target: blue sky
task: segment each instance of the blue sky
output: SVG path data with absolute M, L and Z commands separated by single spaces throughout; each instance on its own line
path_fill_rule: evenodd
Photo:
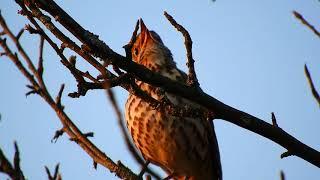
M 185 61 L 185 51 L 182 37 L 170 24 L 162 14 L 165 10 L 170 14 L 190 32 L 194 43 L 193 51 L 199 80 L 203 89 L 211 95 L 228 104 L 265 120 L 271 123 L 271 112 L 275 112 L 279 126 L 292 135 L 315 149 L 320 149 L 319 137 L 320 117 L 319 108 L 311 94 L 303 70 L 303 64 L 307 63 L 316 85 L 320 89 L 319 76 L 320 39 L 293 17 L 292 11 L 296 10 L 320 30 L 320 3 L 316 0 L 303 1 L 277 0 L 262 1 L 246 0 L 241 1 L 219 0 L 215 2 L 204 0 L 194 3 L 190 0 L 169 2 L 157 1 L 80 1 L 56 1 L 85 28 L 96 34 L 118 53 L 124 54 L 123 45 L 128 42 L 137 19 L 141 17 L 149 29 L 155 30 L 171 50 L 180 69 L 186 70 Z M 59 162 L 63 179 L 118 179 L 101 165 L 94 171 L 91 159 L 83 150 L 63 136 L 57 143 L 50 143 L 55 131 L 62 127 L 54 113 L 44 101 L 38 96 L 25 97 L 27 81 L 7 58 L 1 56 L 0 65 L 0 112 L 2 116 L 0 123 L 0 146 L 9 157 L 13 157 L 13 141 L 17 140 L 21 152 L 22 168 L 27 179 L 46 179 L 44 168 L 45 164 L 53 170 L 55 164 Z M 224 179 L 257 179 L 262 180 L 279 179 L 280 170 L 284 171 L 288 180 L 320 179 L 320 172 L 318 168 L 296 157 L 280 158 L 285 149 L 271 141 L 253 133 L 222 120 L 216 120 L 215 124 L 221 153 Z M 65 93 L 62 100 L 66 111 L 83 132 L 92 131 L 96 133 L 92 141 L 115 161 L 120 160 L 137 173 L 139 168 L 130 155 L 121 136 L 115 115 L 103 91 L 93 91 L 78 99 L 70 99 L 66 94 L 76 89 L 75 81 L 65 68 L 59 63 L 59 59 L 49 46 L 45 43 L 45 80 L 54 97 L 57 93 L 61 83 L 66 83 Z M 12 30 L 16 33 L 27 23 L 26 19 L 17 14 L 18 6 L 11 0 L 1 0 L 0 5 L 1 12 Z M 20 41 L 34 60 L 37 61 L 39 38 L 25 33 Z M 114 88 L 120 105 L 124 107 L 128 93 L 119 88 Z M 83 70 L 93 70 L 90 66 L 79 59 L 79 67 Z M 67 55 L 75 54 L 69 51 Z M 0 174 L 0 179 L 6 177 Z

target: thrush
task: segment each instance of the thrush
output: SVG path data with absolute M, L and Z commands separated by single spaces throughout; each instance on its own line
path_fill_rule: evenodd
M 194 180 L 222 180 L 222 173 L 218 145 L 212 121 L 208 121 L 204 116 L 198 117 L 188 117 L 174 116 L 158 108 L 154 108 L 149 103 L 137 96 L 130 94 L 125 105 L 125 118 L 127 123 L 127 127 L 132 137 L 134 144 L 141 153 L 144 159 L 162 168 L 172 179 L 181 180 L 187 179 Z M 187 84 L 187 77 L 185 73 L 177 68 L 170 51 L 164 44 L 159 35 L 155 32 L 148 29 L 140 18 L 140 31 L 131 49 L 132 54 L 132 58 L 136 63 L 140 64 L 153 71 L 180 83 Z M 174 105 L 183 107 L 187 106 L 195 108 L 201 108 L 206 109 L 196 103 L 188 100 L 178 95 L 164 92 L 162 95 L 158 93 L 157 88 L 136 79 L 136 84 L 149 95 L 158 100 L 162 100 L 164 95 Z

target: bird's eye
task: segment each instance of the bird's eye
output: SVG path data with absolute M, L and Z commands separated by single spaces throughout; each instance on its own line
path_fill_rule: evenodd
M 136 48 L 134 48 L 134 55 L 137 56 L 138 54 L 138 49 Z

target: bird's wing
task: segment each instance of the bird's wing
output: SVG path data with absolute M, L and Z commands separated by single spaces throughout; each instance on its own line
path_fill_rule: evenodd
M 210 138 L 212 143 L 209 144 L 211 145 L 210 147 L 212 155 L 213 169 L 215 176 L 219 179 L 217 180 L 222 180 L 222 170 L 220 156 L 219 148 L 217 138 L 215 132 L 214 125 L 212 120 L 209 121 L 211 122 L 209 122 L 212 129 L 212 131 L 211 138 Z
M 208 124 L 209 124 L 211 132 L 209 135 L 209 141 L 210 149 L 210 153 L 212 153 L 208 156 L 212 157 L 211 159 L 213 168 L 214 178 L 215 176 L 218 180 L 222 180 L 222 169 L 220 157 L 220 153 L 219 149 L 218 142 L 215 131 L 213 121 L 211 120 L 209 120 Z M 178 70 L 181 75 L 181 76 L 185 84 L 187 81 L 187 74 L 179 69 Z

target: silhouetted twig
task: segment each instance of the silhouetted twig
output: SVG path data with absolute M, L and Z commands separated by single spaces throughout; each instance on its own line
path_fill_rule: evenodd
M 97 36 L 83 28 L 67 14 L 53 1 L 49 0 L 45 1 L 35 0 L 31 2 L 27 1 L 16 1 L 23 9 L 22 14 L 26 14 L 30 21 L 36 28 L 34 32 L 42 36 L 57 51 L 61 51 L 67 47 L 73 50 L 87 61 L 98 70 L 101 74 L 109 79 L 114 77 L 110 72 L 106 71 L 105 67 L 96 61 L 94 57 L 98 57 L 127 72 L 130 72 L 131 76 L 157 87 L 161 87 L 167 92 L 178 94 L 185 98 L 192 100 L 202 105 L 215 112 L 215 117 L 223 119 L 268 138 L 279 144 L 289 150 L 291 155 L 296 155 L 317 166 L 320 167 L 320 157 L 319 152 L 304 144 L 293 137 L 284 131 L 251 115 L 231 107 L 223 103 L 201 91 L 184 85 L 157 74 L 139 65 L 116 53 L 106 45 L 103 41 L 99 40 Z M 39 95 L 45 99 L 48 103 L 57 113 L 64 127 L 63 130 L 72 138 L 76 139 L 76 142 L 97 162 L 103 165 L 113 171 L 120 177 L 135 177 L 137 176 L 120 163 L 115 163 L 108 158 L 105 154 L 95 147 L 77 127 L 72 122 L 69 118 L 51 97 L 47 91 L 42 79 L 41 73 L 39 73 L 24 52 L 18 49 L 27 63 L 31 73 L 22 65 L 17 55 L 10 50 L 6 44 L 6 40 L 0 37 L 0 44 L 4 50 L 3 55 L 7 55 L 15 64 L 21 72 L 30 82 L 32 87 Z M 38 6 L 51 15 L 78 39 L 84 44 L 80 47 L 72 41 L 52 25 L 49 18 L 42 14 Z M 59 48 L 52 44 L 45 34 L 37 24 L 33 18 L 33 16 L 39 19 L 51 32 L 63 42 L 63 47 Z M 31 16 L 29 11 L 25 8 L 24 3 L 29 7 L 33 15 Z M 11 37 L 12 41 L 18 41 L 18 37 Z M 133 89 L 131 85 L 126 84 L 125 87 Z M 60 52 L 59 56 L 63 57 Z M 33 6 L 35 2 L 37 6 Z
M 164 12 L 165 17 L 166 17 L 171 24 L 180 32 L 181 32 L 184 37 L 185 41 L 184 40 L 185 47 L 187 51 L 187 63 L 186 63 L 189 70 L 188 76 L 188 80 L 187 81 L 190 86 L 199 87 L 199 84 L 194 67 L 194 62 L 195 62 L 192 55 L 192 40 L 190 36 L 188 31 L 182 26 L 175 21 L 173 17 L 166 12 Z
M 124 166 L 119 162 L 116 164 L 100 150 L 89 140 L 88 140 L 86 135 L 82 133 L 67 115 L 63 110 L 61 103 L 61 99 L 63 90 L 63 86 L 61 86 L 60 90 L 57 97 L 55 102 L 52 96 L 48 92 L 41 73 L 35 69 L 34 65 L 31 60 L 23 49 L 19 42 L 15 36 L 10 36 L 11 32 L 8 28 L 2 16 L 0 14 L 0 24 L 6 33 L 12 40 L 15 44 L 20 46 L 19 52 L 27 63 L 31 73 L 27 70 L 21 62 L 17 55 L 12 52 L 6 43 L 5 39 L 0 38 L 0 45 L 3 49 L 8 57 L 12 61 L 25 77 L 29 80 L 31 84 L 29 87 L 35 89 L 38 93 L 51 107 L 56 113 L 64 127 L 63 130 L 65 132 L 78 144 L 94 159 L 94 161 L 104 166 L 114 172 L 121 178 L 132 179 L 138 179 L 138 176 L 131 171 L 131 170 Z M 48 37 L 42 29 L 37 24 L 33 18 L 23 4 L 19 4 L 23 7 L 23 13 L 28 16 L 29 20 L 37 27 L 36 32 L 47 40 L 50 45 L 53 43 Z M 18 158 L 15 158 L 15 166 L 18 162 Z M 59 57 L 64 58 L 63 55 Z
M 271 113 L 272 119 L 272 123 L 275 127 L 279 127 L 277 123 L 277 122 L 274 112 Z
M 280 174 L 280 180 L 285 180 L 285 175 L 283 171 L 281 169 Z
M 308 27 L 314 34 L 320 38 L 320 34 L 318 30 L 305 19 L 301 14 L 296 11 L 293 11 L 294 16 L 299 20 L 301 21 L 301 23 Z
M 308 69 L 307 65 L 305 63 L 304 69 L 306 77 L 310 86 L 311 91 L 313 96 L 316 100 L 317 101 L 319 106 L 320 106 L 320 98 L 319 94 L 316 89 L 314 85 L 313 81 Z
M 1 172 L 8 175 L 11 179 L 16 180 L 24 180 L 25 178 L 22 171 L 20 167 L 20 155 L 18 147 L 16 142 L 14 142 L 15 152 L 13 162 L 13 164 L 11 164 L 4 154 L 0 147 L 0 172 Z
M 62 180 L 62 177 L 60 173 L 59 172 L 59 163 L 55 166 L 55 170 L 53 175 L 52 176 L 49 169 L 46 165 L 45 168 L 48 178 L 48 180 Z
M 107 61 L 125 71 L 130 73 L 136 78 L 155 87 L 161 87 L 166 92 L 177 94 L 200 104 L 215 113 L 215 118 L 222 119 L 261 135 L 273 141 L 287 149 L 293 154 L 313 164 L 318 167 L 320 167 L 320 153 L 314 149 L 301 142 L 280 128 L 277 128 L 270 124 L 258 118 L 227 105 L 203 92 L 172 80 L 153 72 L 142 66 L 132 61 L 128 61 L 126 57 L 121 56 L 108 47 L 104 42 L 98 39 L 98 36 L 86 30 L 82 27 L 52 0 L 42 1 L 38 0 L 34 0 L 38 7 L 49 13 L 53 17 L 63 26 L 74 35 L 77 39 L 83 43 L 82 50 L 86 53 Z M 26 3 L 31 9 L 31 11 L 37 11 L 32 8 L 33 3 Z M 62 38 L 58 35 L 57 37 L 65 43 L 70 42 L 67 40 Z M 47 22 L 41 18 L 43 24 L 47 25 Z M 56 31 L 48 28 L 55 35 Z M 93 64 L 91 60 L 89 64 Z

